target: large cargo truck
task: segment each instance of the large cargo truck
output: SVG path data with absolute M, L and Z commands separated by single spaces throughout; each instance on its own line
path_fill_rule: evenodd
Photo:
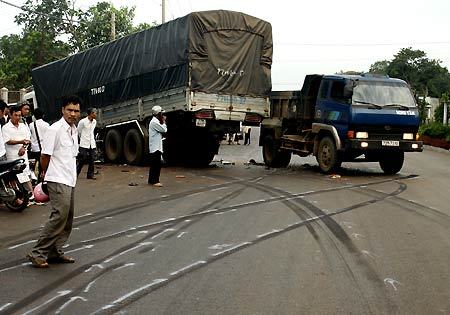
M 269 115 L 269 97 L 271 89 L 272 38 L 270 23 L 239 12 L 218 10 L 192 13 L 169 22 L 76 54 L 61 60 L 33 69 L 32 76 L 38 106 L 42 108 L 51 121 L 60 116 L 59 106 L 64 96 L 75 94 L 83 98 L 82 110 L 92 107 L 98 108 L 97 123 L 100 139 L 104 141 L 104 152 L 107 159 L 113 162 L 125 161 L 131 164 L 138 164 L 143 160 L 148 148 L 148 123 L 151 118 L 151 108 L 157 104 L 163 108 L 167 116 L 168 132 L 164 141 L 164 157 L 170 162 L 179 162 L 199 166 L 209 164 L 218 151 L 219 145 L 225 134 L 239 132 L 240 124 L 257 125 Z
M 387 174 L 394 174 L 400 171 L 403 165 L 405 152 L 422 152 L 422 142 L 416 140 L 420 120 L 417 105 L 408 85 L 404 81 L 392 78 L 369 75 L 354 76 L 344 75 L 307 75 L 302 90 L 271 92 L 270 118 L 262 121 L 259 143 L 263 148 L 263 157 L 266 164 L 272 167 L 285 167 L 290 163 L 291 155 L 296 154 L 302 157 L 312 154 L 316 157 L 321 171 L 325 173 L 335 172 L 343 162 L 378 162 L 382 170 Z

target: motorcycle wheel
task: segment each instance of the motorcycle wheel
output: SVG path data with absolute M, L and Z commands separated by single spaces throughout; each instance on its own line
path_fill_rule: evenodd
M 7 202 L 5 202 L 5 206 L 12 211 L 17 212 L 21 212 L 28 206 L 29 198 L 29 194 L 28 192 L 20 182 L 16 179 L 14 179 L 9 182 L 8 186 L 15 191 L 16 195 L 16 197 L 13 201 Z

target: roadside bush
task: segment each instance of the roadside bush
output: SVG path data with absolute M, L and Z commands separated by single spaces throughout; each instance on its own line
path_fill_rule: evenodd
M 440 123 L 433 123 L 429 124 L 420 126 L 419 130 L 419 134 L 421 135 L 428 136 L 433 138 L 437 138 L 444 139 L 448 142 L 450 142 L 450 126 L 447 126 Z

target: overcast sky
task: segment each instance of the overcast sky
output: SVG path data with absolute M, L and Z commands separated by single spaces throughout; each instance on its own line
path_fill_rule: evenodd
M 368 71 L 372 63 L 385 59 L 390 60 L 401 48 L 408 47 L 425 51 L 429 58 L 442 60 L 441 65 L 450 68 L 450 0 L 379 0 L 375 1 L 359 0 L 338 1 L 334 0 L 280 0 L 276 1 L 262 0 L 166 0 L 166 20 L 174 19 L 194 11 L 221 9 L 239 11 L 271 22 L 273 30 L 274 52 L 272 74 L 273 90 L 300 89 L 305 75 L 313 73 L 330 74 L 340 71 Z M 161 0 L 111 0 L 115 7 L 136 5 L 135 23 L 155 21 L 161 23 Z M 21 32 L 14 23 L 14 17 L 20 10 L 0 2 L 0 36 Z M 93 0 L 76 0 L 76 6 L 85 9 L 97 2 Z M 20 6 L 25 0 L 5 0 Z

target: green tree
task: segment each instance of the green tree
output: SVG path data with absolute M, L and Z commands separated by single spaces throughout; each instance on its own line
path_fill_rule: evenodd
M 385 60 L 381 61 L 378 61 L 371 65 L 369 72 L 369 73 L 378 74 L 385 74 L 385 76 L 388 72 L 388 69 L 387 69 L 390 63 L 389 61 Z
M 79 50 L 87 49 L 110 41 L 111 31 L 111 18 L 113 11 L 115 15 L 115 36 L 118 38 L 125 36 L 134 32 L 132 21 L 133 21 L 135 14 L 135 7 L 130 8 L 124 7 L 117 9 L 107 2 L 100 2 L 91 7 L 84 13 L 80 22 L 80 27 L 83 39 L 83 43 Z
M 414 90 L 416 95 L 438 97 L 443 93 L 450 91 L 450 75 L 447 69 L 441 66 L 439 60 L 429 59 L 423 51 L 410 48 L 403 48 L 395 55 L 393 61 L 378 61 L 371 65 L 370 72 L 384 74 L 407 81 Z
M 69 53 L 70 49 L 69 45 L 60 41 L 52 39 L 51 36 L 45 33 L 35 31 L 31 31 L 25 34 L 4 36 L 0 40 L 0 86 L 4 86 L 10 89 L 19 89 L 31 85 L 31 69 L 40 65 L 65 57 Z

